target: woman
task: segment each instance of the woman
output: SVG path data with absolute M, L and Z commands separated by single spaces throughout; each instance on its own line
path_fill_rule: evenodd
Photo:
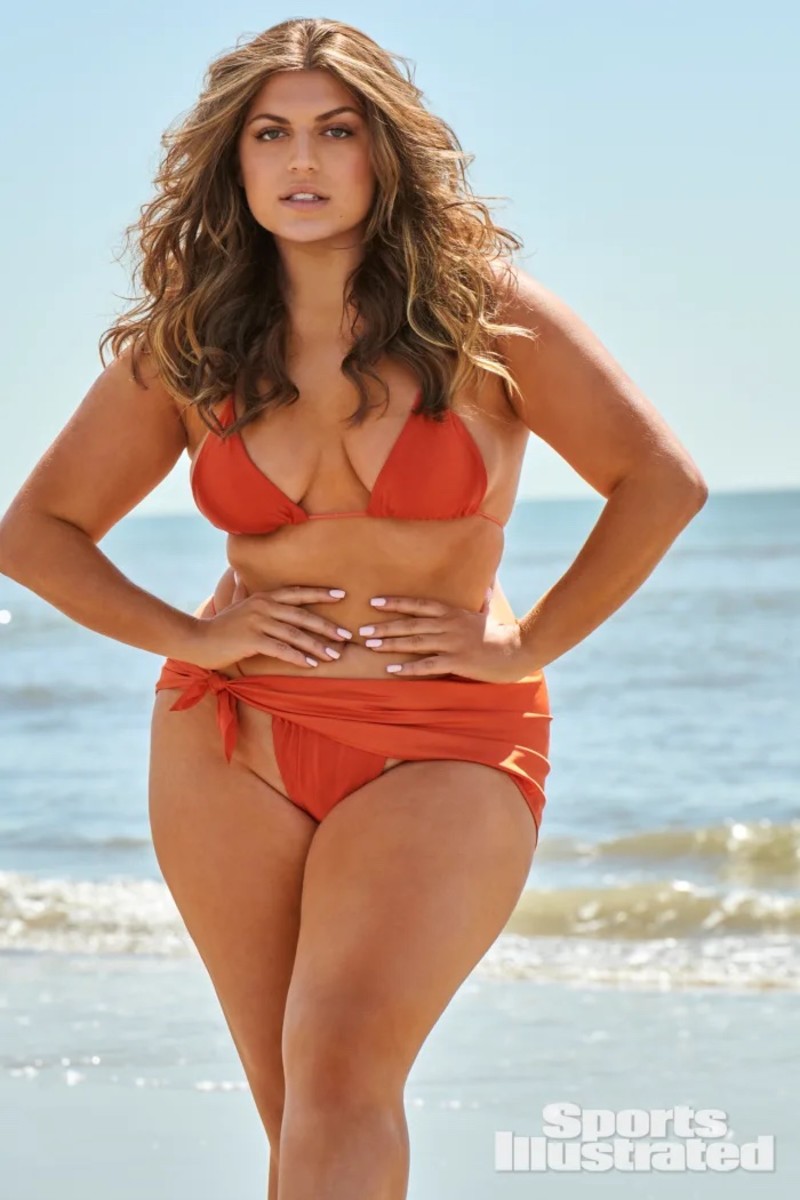
M 336 21 L 295 19 L 276 26 L 214 62 L 197 105 L 166 142 L 158 193 L 139 221 L 144 300 L 103 335 L 114 356 L 26 483 L 0 525 L 0 567 L 82 625 L 165 657 L 153 712 L 150 823 L 160 867 L 214 984 L 270 1144 L 269 1198 L 395 1200 L 406 1195 L 409 1155 L 402 1089 L 413 1061 L 451 997 L 503 929 L 527 880 L 542 814 L 551 717 L 543 668 L 587 636 L 635 592 L 706 498 L 700 471 L 661 418 L 574 312 L 506 258 L 519 244 L 469 191 L 458 141 L 391 56 L 362 33 Z M 179 611 L 127 580 L 97 548 L 102 537 L 167 475 L 185 449 L 192 460 L 192 490 L 201 513 L 228 533 L 229 570 L 193 616 Z M 607 500 L 596 526 L 567 573 L 518 621 L 493 585 L 530 432 L 544 439 Z

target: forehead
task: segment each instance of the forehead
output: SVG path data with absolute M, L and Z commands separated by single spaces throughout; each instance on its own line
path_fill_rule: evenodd
M 335 76 L 325 70 L 278 71 L 269 77 L 257 92 L 248 108 L 248 116 L 268 104 L 271 112 L 294 118 L 311 120 L 320 113 L 348 103 L 361 110 L 362 106 L 356 96 Z

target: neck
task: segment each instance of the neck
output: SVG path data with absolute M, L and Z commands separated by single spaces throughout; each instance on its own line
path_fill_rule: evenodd
M 278 242 L 281 265 L 281 282 L 289 319 L 290 334 L 293 341 L 339 343 L 343 339 L 352 340 L 351 324 L 353 317 L 352 311 L 344 309 L 344 292 L 348 277 L 363 258 L 363 247 L 353 239 L 353 245 L 344 245 L 344 239 L 340 239 L 340 244 L 322 243 L 305 244 Z

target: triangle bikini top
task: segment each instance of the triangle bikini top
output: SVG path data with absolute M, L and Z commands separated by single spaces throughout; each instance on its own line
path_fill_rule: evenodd
M 224 439 L 211 429 L 195 454 L 190 475 L 192 493 L 199 511 L 215 526 L 231 534 L 267 534 L 287 525 L 322 519 L 361 516 L 399 518 L 408 520 L 457 518 L 478 515 L 502 527 L 504 523 L 480 509 L 488 486 L 485 463 L 476 442 L 457 413 L 449 409 L 441 423 L 426 418 L 420 411 L 420 392 L 378 476 L 365 509 L 354 512 L 309 513 L 290 498 L 252 461 L 239 432 Z M 224 429 L 235 419 L 233 394 L 227 396 L 219 416 Z

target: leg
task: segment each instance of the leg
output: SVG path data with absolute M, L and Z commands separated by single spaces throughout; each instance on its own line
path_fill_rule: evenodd
M 211 693 L 192 709 L 169 711 L 179 691 L 168 686 L 158 693 L 154 714 L 151 769 L 151 821 L 153 839 L 162 872 L 208 970 L 246 1074 L 271 1146 L 268 1200 L 277 1197 L 278 1150 L 284 1091 L 281 1049 L 282 1018 L 298 931 L 301 883 L 308 846 L 325 808 L 317 800 L 328 792 L 342 794 L 395 765 L 398 760 L 354 753 L 327 738 L 303 731 L 246 704 L 239 705 L 239 739 L 230 765 L 225 759 Z M 342 778 L 327 779 L 332 765 Z M 306 787 L 310 777 L 317 786 Z
M 296 947 L 303 873 L 308 850 L 317 823 L 238 757 L 226 763 L 217 729 L 213 696 L 187 711 L 169 712 L 177 692 L 168 689 L 157 694 L 153 716 L 150 776 L 150 818 L 154 845 L 162 873 L 207 969 L 240 1058 L 270 1144 L 270 1200 L 276 1200 L 278 1155 L 284 1091 L 281 1043 L 284 1006 Z M 262 745 L 261 766 L 269 768 L 270 745 Z M 255 761 L 258 757 L 245 739 L 243 746 Z
M 409 1164 L 403 1093 L 407 1075 L 424 1041 L 455 992 L 503 930 L 525 884 L 535 847 L 536 827 L 518 787 L 505 773 L 476 763 L 427 761 L 401 764 L 343 799 L 320 824 L 309 852 L 303 884 L 300 933 L 285 1011 L 283 1049 L 286 1094 L 279 1158 L 279 1200 L 403 1200 L 406 1194 Z

